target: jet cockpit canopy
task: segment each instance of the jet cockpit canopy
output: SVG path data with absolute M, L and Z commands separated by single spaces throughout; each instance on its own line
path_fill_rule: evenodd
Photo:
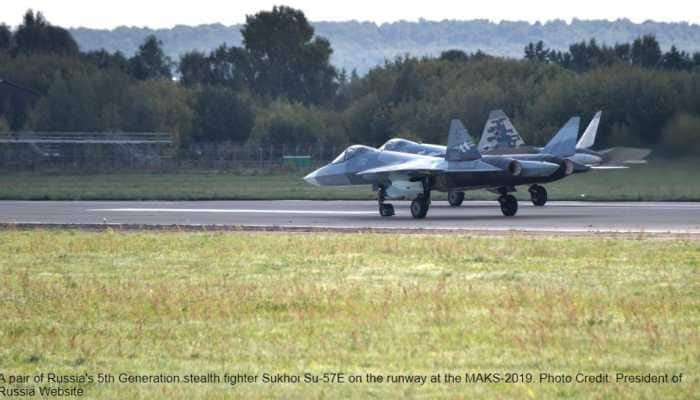
M 333 160 L 331 164 L 335 164 L 348 161 L 353 158 L 361 154 L 369 152 L 375 152 L 379 150 L 367 146 L 361 145 L 352 145 L 345 150 Z

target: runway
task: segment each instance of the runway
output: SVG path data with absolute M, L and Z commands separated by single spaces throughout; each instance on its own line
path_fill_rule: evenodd
M 450 207 L 446 202 L 434 201 L 426 219 L 418 220 L 411 217 L 408 202 L 394 202 L 396 213 L 395 217 L 382 218 L 378 214 L 376 201 L 304 201 L 290 200 L 285 201 L 16 201 L 0 201 L 0 222 L 6 226 L 67 226 L 162 227 L 183 226 L 216 228 L 332 230 L 459 231 L 505 232 L 512 231 L 578 233 L 645 233 L 700 234 L 700 203 L 598 202 L 551 202 L 543 207 L 534 207 L 529 202 L 521 201 L 518 215 L 504 218 L 496 201 L 467 201 L 460 207 Z

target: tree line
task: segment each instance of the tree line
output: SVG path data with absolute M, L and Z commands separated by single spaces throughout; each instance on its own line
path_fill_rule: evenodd
M 690 53 L 680 50 L 673 44 L 667 52 L 663 53 L 654 35 L 645 35 L 629 43 L 623 43 L 610 46 L 604 44 L 599 46 L 594 38 L 587 42 L 583 41 L 570 45 L 568 51 L 559 51 L 545 47 L 544 41 L 531 42 L 524 48 L 524 58 L 530 60 L 557 64 L 565 68 L 579 72 L 583 72 L 603 66 L 609 66 L 615 64 L 635 65 L 648 68 L 661 68 L 669 70 L 682 70 L 689 71 L 696 67 L 700 66 L 700 52 Z
M 132 57 L 104 50 L 81 52 L 67 30 L 49 24 L 41 14 L 28 11 L 17 30 L 0 25 L 0 77 L 36 90 L 42 96 L 34 102 L 14 104 L 9 95 L 0 94 L 0 130 L 111 131 L 171 131 L 182 148 L 193 142 L 223 142 L 262 144 L 331 144 L 339 147 L 353 142 L 376 146 L 395 135 L 439 144 L 445 141 L 450 118 L 462 118 L 473 135 L 478 137 L 490 109 L 504 108 L 528 143 L 543 144 L 570 115 L 578 114 L 587 119 L 598 109 L 604 110 L 599 137 L 600 145 L 649 145 L 672 154 L 700 154 L 700 57 L 674 48 L 663 54 L 653 36 L 643 36 L 628 44 L 598 45 L 595 40 L 573 44 L 564 52 L 548 49 L 542 42 L 527 44 L 522 60 L 494 57 L 479 51 L 468 54 L 460 50 L 447 50 L 438 57 L 400 56 L 370 70 L 366 75 L 336 69 L 329 61 L 333 50 L 330 41 L 317 35 L 301 10 L 281 6 L 249 16 L 241 28 L 242 46 L 222 45 L 210 52 L 190 51 L 175 62 L 165 55 L 162 43 L 154 36 L 147 37 Z
M 363 75 L 370 69 L 383 63 L 384 58 L 393 59 L 395 55 L 409 53 L 415 56 L 439 55 L 441 50 L 453 48 L 469 52 L 480 50 L 493 55 L 514 58 L 521 58 L 523 46 L 530 42 L 543 41 L 556 50 L 565 50 L 573 43 L 594 38 L 600 43 L 623 43 L 652 32 L 665 50 L 673 44 L 690 52 L 700 51 L 700 25 L 681 22 L 674 23 L 647 21 L 636 23 L 626 19 L 609 20 L 579 20 L 575 18 L 571 21 L 553 20 L 545 22 L 506 21 L 494 22 L 485 19 L 432 21 L 426 20 L 383 23 L 348 21 L 316 21 L 312 23 L 316 33 L 328 39 L 333 45 L 332 63 L 338 68 L 355 69 Z M 120 27 L 113 29 L 70 28 L 71 32 L 83 50 L 107 49 L 111 52 L 118 50 L 131 56 L 147 35 L 154 34 L 164 42 L 166 54 L 175 59 L 191 49 L 200 49 L 208 52 L 215 49 L 223 42 L 237 46 L 243 43 L 239 25 L 226 26 L 218 23 L 194 26 L 179 25 L 171 28 Z

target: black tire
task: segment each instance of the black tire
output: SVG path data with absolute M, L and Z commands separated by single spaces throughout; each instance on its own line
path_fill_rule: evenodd
M 392 204 L 380 204 L 379 209 L 380 215 L 383 217 L 390 217 L 395 215 L 394 208 Z
M 499 202 L 501 206 L 502 213 L 506 216 L 511 217 L 509 216 L 514 216 L 517 212 L 518 208 L 518 204 L 517 200 L 514 196 L 510 195 L 504 195 L 499 198 Z
M 448 192 L 448 201 L 451 207 L 459 207 L 463 203 L 465 195 L 464 192 L 454 192 L 450 191 L 452 192 Z
M 412 201 L 410 208 L 411 213 L 414 218 L 418 219 L 422 219 L 426 217 L 428 211 L 429 205 L 424 196 L 421 195 Z
M 529 188 L 529 191 L 533 205 L 538 206 L 544 206 L 548 199 L 547 190 L 543 187 L 538 185 L 534 185 Z

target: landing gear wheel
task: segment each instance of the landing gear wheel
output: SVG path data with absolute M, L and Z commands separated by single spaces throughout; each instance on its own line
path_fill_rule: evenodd
M 530 194 L 532 203 L 536 206 L 544 206 L 546 203 L 548 198 L 546 189 L 544 187 L 537 185 L 532 185 L 529 189 Z
M 382 217 L 389 217 L 394 216 L 394 208 L 392 204 L 388 203 L 384 203 L 386 196 L 385 187 L 379 187 L 378 200 L 379 208 L 379 212 Z
M 414 218 L 418 219 L 422 219 L 426 217 L 428 211 L 429 205 L 429 201 L 424 195 L 420 195 L 412 201 L 410 208 L 411 213 Z
M 395 215 L 395 213 L 393 205 L 391 204 L 386 203 L 385 205 L 384 203 L 379 205 L 379 211 L 381 216 L 384 217 L 390 217 Z
M 517 200 L 514 196 L 510 195 L 503 195 L 498 199 L 501 206 L 502 213 L 506 216 L 514 216 L 517 212 L 518 208 L 518 204 Z
M 454 192 L 450 191 L 452 192 L 448 192 L 448 201 L 451 207 L 459 207 L 463 203 L 465 194 L 463 193 L 465 192 Z

